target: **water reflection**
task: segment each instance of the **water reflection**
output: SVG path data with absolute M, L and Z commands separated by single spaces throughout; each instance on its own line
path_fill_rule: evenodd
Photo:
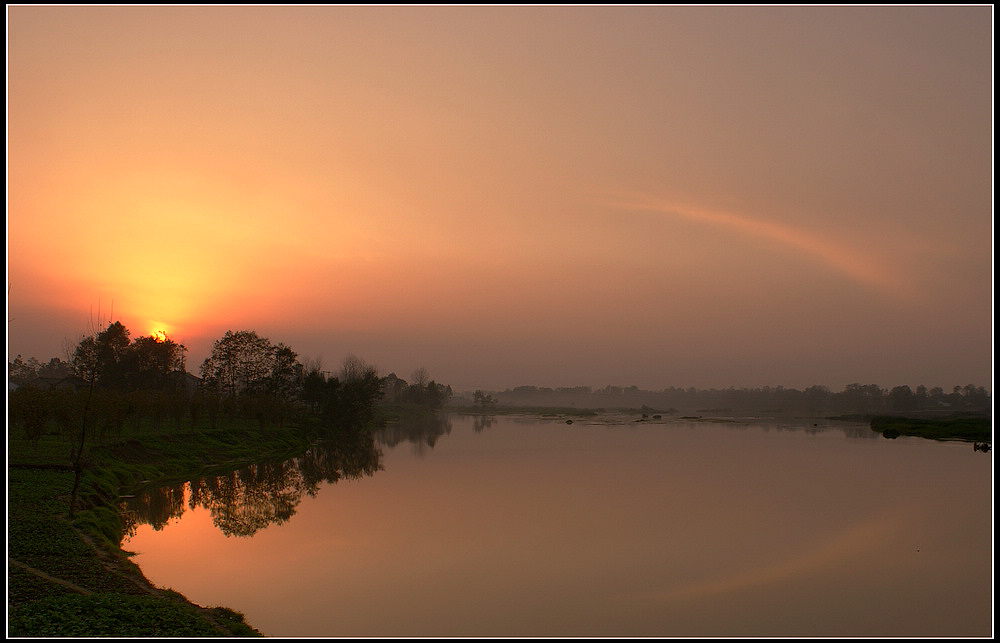
M 481 433 L 486 429 L 492 427 L 496 421 L 496 416 L 490 415 L 480 415 L 473 418 L 473 429 L 475 433 Z
M 322 483 L 334 483 L 342 479 L 355 479 L 372 475 L 381 468 L 381 453 L 372 436 L 359 434 L 318 442 L 299 457 L 279 462 L 264 462 L 247 465 L 224 474 L 200 477 L 174 486 L 144 489 L 124 501 L 121 508 L 126 521 L 125 540 L 129 539 L 140 525 L 149 524 L 155 530 L 161 530 L 171 520 L 179 517 L 189 508 L 201 507 L 210 511 L 215 526 L 228 536 L 248 537 L 271 524 L 282 524 L 292 517 L 304 495 L 315 496 Z
M 420 416 L 409 418 L 405 421 L 391 423 L 380 429 L 375 434 L 375 439 L 379 444 L 389 447 L 394 447 L 404 442 L 415 444 L 417 453 L 424 453 L 424 447 L 433 448 L 441 437 L 448 435 L 452 432 L 452 421 L 449 415 L 436 415 Z
M 144 525 L 129 543 L 144 574 L 157 586 L 174 588 L 197 603 L 230 605 L 267 635 L 286 637 L 620 637 L 981 636 L 991 630 L 991 570 L 988 564 L 992 544 L 990 460 L 966 446 L 918 439 L 884 440 L 866 424 L 807 419 L 754 422 L 745 418 L 649 419 L 623 412 L 573 418 L 495 416 L 488 431 L 470 415 L 389 427 L 368 439 L 382 451 L 378 475 L 306 497 L 309 474 L 284 468 L 272 472 L 281 481 L 259 493 L 270 503 L 265 510 L 185 511 L 190 497 L 225 506 L 222 495 L 259 477 L 243 470 L 187 489 L 166 489 L 142 501 L 167 515 L 185 513 L 163 530 Z M 293 512 L 297 519 L 249 538 L 227 538 L 211 523 L 229 519 L 231 529 L 253 529 L 252 515 L 267 521 Z

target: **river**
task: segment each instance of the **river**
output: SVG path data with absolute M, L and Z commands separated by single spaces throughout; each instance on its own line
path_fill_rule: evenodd
M 225 476 L 141 494 L 129 505 L 136 518 L 134 533 L 122 544 L 154 585 L 175 589 L 199 605 L 233 607 L 265 635 L 285 637 L 692 636 L 915 637 L 992 636 L 992 453 L 975 452 L 970 444 L 909 438 L 885 439 L 861 424 L 811 419 L 698 421 L 618 415 L 575 418 L 447 416 L 419 425 L 397 425 L 347 444 L 319 444 L 295 461 L 250 467 Z

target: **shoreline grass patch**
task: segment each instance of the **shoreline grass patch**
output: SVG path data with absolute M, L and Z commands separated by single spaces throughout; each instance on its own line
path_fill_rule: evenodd
M 903 435 L 943 441 L 992 442 L 992 418 L 966 417 L 931 419 L 912 418 L 891 416 L 878 416 L 871 419 L 871 429 L 890 439 Z

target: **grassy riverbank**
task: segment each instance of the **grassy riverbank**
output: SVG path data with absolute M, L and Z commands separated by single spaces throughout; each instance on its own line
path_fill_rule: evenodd
M 153 587 L 119 547 L 124 526 L 117 510 L 119 490 L 142 481 L 178 482 L 206 472 L 228 470 L 245 463 L 297 455 L 322 433 L 318 426 L 259 427 L 254 424 L 222 422 L 216 429 L 203 425 L 155 431 L 144 425 L 88 450 L 88 465 L 81 479 L 78 509 L 71 518 L 69 508 L 75 473 L 67 466 L 70 444 L 55 432 L 47 433 L 35 444 L 8 432 L 8 637 L 63 636 L 182 637 L 197 636 L 260 636 L 241 614 L 224 607 L 194 605 L 172 590 Z

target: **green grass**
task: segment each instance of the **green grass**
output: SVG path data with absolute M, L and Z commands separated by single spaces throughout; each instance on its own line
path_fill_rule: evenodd
M 189 603 L 177 595 L 154 588 L 118 548 L 109 544 L 109 524 L 118 525 L 118 520 L 93 518 L 115 514 L 109 507 L 94 507 L 78 514 L 78 520 L 71 522 L 68 518 L 68 500 L 73 481 L 73 472 L 19 467 L 8 469 L 8 636 L 249 636 L 255 631 L 241 619 L 219 619 L 214 612 Z
M 8 635 L 23 637 L 50 636 L 116 636 L 127 637 L 260 636 L 239 613 L 224 607 L 194 605 L 175 592 L 153 587 L 119 547 L 125 526 L 117 509 L 120 491 L 145 480 L 171 485 L 214 470 L 221 472 L 266 458 L 290 457 L 302 452 L 315 439 L 328 431 L 314 423 L 283 427 L 224 421 L 214 429 L 206 422 L 165 423 L 155 432 L 148 423 L 125 428 L 120 435 L 96 440 L 85 456 L 88 464 L 81 479 L 78 508 L 71 520 L 68 509 L 75 476 L 69 465 L 69 440 L 50 428 L 35 445 L 14 431 L 8 433 Z
M 74 594 L 41 598 L 10 612 L 8 622 L 9 636 L 138 637 L 195 637 L 248 636 L 253 634 L 253 630 L 240 621 L 225 625 L 202 614 L 200 609 L 181 600 L 148 595 L 128 595 L 112 593 L 86 595 Z

